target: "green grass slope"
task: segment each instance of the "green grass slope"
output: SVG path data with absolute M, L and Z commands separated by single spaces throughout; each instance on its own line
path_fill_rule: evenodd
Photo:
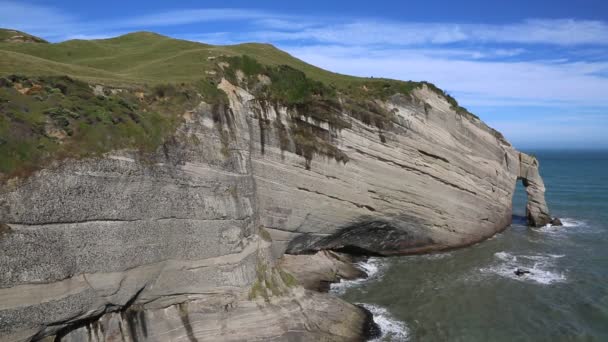
M 103 83 L 119 83 L 128 82 L 137 84 L 196 81 L 205 75 L 205 70 L 213 70 L 214 63 L 212 57 L 248 55 L 267 65 L 286 65 L 302 71 L 310 78 L 340 87 L 346 87 L 353 82 L 379 82 L 383 80 L 353 77 L 330 72 L 304 62 L 268 44 L 251 43 L 227 46 L 216 46 L 175 39 L 149 32 L 137 32 L 109 39 L 93 40 L 72 40 L 54 44 L 14 44 L 0 41 L 0 51 L 5 57 L 9 52 L 13 58 L 1 58 L 0 63 L 0 74 L 8 74 L 21 73 L 29 75 L 38 75 L 50 72 L 68 75 L 75 78 Z M 32 63 L 26 59 L 22 66 L 14 62 L 24 55 L 37 58 Z

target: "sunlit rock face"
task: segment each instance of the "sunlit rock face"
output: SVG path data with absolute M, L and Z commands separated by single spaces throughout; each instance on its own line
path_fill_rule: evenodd
M 307 253 L 324 249 L 344 250 L 353 253 L 388 255 L 415 253 L 464 246 L 484 239 L 507 227 L 511 223 L 513 193 L 517 179 L 521 176 L 520 155 L 501 135 L 476 118 L 457 113 L 444 98 L 424 87 L 415 91 L 415 100 L 396 95 L 382 105 L 395 113 L 397 123 L 387 132 L 352 119 L 352 128 L 328 132 L 335 135 L 335 143 L 350 158 L 346 165 L 323 158 L 313 158 L 309 172 L 303 170 L 304 162 L 301 157 L 281 150 L 272 130 L 266 130 L 264 155 L 257 149 L 253 152 L 252 164 L 256 181 L 261 223 L 272 233 L 274 254 L 280 256 L 285 250 L 289 253 Z M 288 116 L 280 109 L 272 108 L 266 114 L 270 121 Z M 530 200 L 544 203 L 543 191 L 536 191 Z M 537 168 L 530 168 L 530 176 L 536 170 L 535 182 L 540 179 Z M 251 138 L 259 139 L 260 134 L 256 131 Z
M 412 97 L 396 96 L 379 104 L 396 115 L 393 126 L 380 129 L 344 115 L 352 127 L 337 130 L 322 122 L 308 122 L 349 158 L 337 161 L 328 155 L 301 156 L 290 133 L 291 121 L 298 113 L 279 106 L 266 106 L 245 90 L 225 82 L 221 84 L 231 103 L 226 109 L 204 105 L 184 115 L 184 121 L 171 141 L 166 142 L 154 155 L 143 158 L 133 151 L 115 151 L 101 158 L 60 161 L 24 179 L 12 179 L 0 189 L 0 340 L 14 341 L 56 336 L 75 341 L 140 340 L 163 341 L 188 339 L 202 341 L 241 340 L 250 335 L 267 340 L 319 340 L 352 341 L 360 338 L 367 315 L 356 307 L 325 295 L 309 292 L 281 277 L 277 260 L 285 253 L 297 254 L 329 249 L 354 254 L 395 255 L 466 246 L 489 237 L 511 224 L 512 195 L 518 178 L 526 180 L 529 197 L 528 211 L 531 224 L 542 225 L 550 218 L 544 198 L 544 188 L 535 159 L 518 152 L 499 134 L 474 117 L 459 113 L 442 97 L 425 87 L 415 90 Z

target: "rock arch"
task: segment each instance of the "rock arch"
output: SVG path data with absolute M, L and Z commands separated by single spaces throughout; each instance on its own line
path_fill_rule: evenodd
M 539 173 L 539 163 L 536 157 L 519 152 L 519 173 L 517 179 L 522 181 L 527 193 L 526 217 L 529 226 L 540 227 L 552 222 L 548 207 L 545 200 L 545 188 L 544 183 Z

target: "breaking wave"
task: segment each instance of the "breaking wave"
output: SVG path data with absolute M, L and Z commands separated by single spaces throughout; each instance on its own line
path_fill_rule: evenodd
M 395 319 L 386 309 L 375 305 L 362 303 L 356 303 L 359 305 L 370 311 L 373 315 L 373 320 L 380 328 L 381 332 L 381 336 L 371 341 L 377 342 L 384 341 L 407 341 L 409 336 L 409 330 L 405 323 Z
M 376 305 L 364 303 L 355 303 L 372 312 L 374 322 L 380 327 L 381 333 L 380 337 L 370 341 L 378 342 L 383 341 L 408 341 L 409 331 L 405 323 L 395 319 L 386 309 Z M 342 295 L 350 288 L 360 286 L 371 281 L 375 281 L 381 279 L 387 266 L 385 259 L 372 257 L 364 261 L 355 263 L 356 267 L 362 270 L 367 274 L 367 278 L 363 278 L 352 280 L 342 280 L 338 283 L 330 284 L 330 292 L 337 295 Z
M 493 265 L 479 270 L 483 273 L 488 273 L 497 275 L 519 281 L 547 285 L 557 283 L 566 282 L 567 279 L 564 273 L 555 270 L 554 264 L 554 260 L 564 257 L 564 255 L 549 254 L 543 255 L 515 255 L 505 252 L 498 252 L 493 255 L 498 262 Z M 518 275 L 514 271 L 521 270 L 529 273 Z
M 341 280 L 340 282 L 331 284 L 330 287 L 330 292 L 337 295 L 341 295 L 345 293 L 348 289 L 355 286 L 359 286 L 370 281 L 379 279 L 382 277 L 384 269 L 386 267 L 381 258 L 372 257 L 364 261 L 358 262 L 354 266 L 362 270 L 367 274 L 367 278 L 362 278 L 351 280 Z

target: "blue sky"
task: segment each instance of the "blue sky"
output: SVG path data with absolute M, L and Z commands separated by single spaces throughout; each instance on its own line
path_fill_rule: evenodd
M 91 39 L 109 37 L 133 31 L 146 30 L 181 38 L 215 44 L 229 44 L 252 41 L 269 42 L 308 62 L 333 71 L 355 75 L 431 81 L 455 96 L 459 102 L 504 134 L 516 146 L 522 148 L 608 148 L 608 15 L 608 1 L 587 0 L 499 1 L 476 0 L 472 1 L 316 1 L 139 1 L 0 1 L 0 27 L 16 28 L 55 41 L 78 38 Z

